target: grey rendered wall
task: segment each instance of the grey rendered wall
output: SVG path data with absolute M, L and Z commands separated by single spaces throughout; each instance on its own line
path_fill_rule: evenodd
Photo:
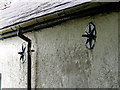
M 32 39 L 32 47 L 35 51 L 32 55 L 32 87 L 42 88 L 46 87 L 53 88 L 57 88 L 61 87 L 66 88 L 95 88 L 99 87 L 102 88 L 115 87 L 113 88 L 118 87 L 118 82 L 117 84 L 118 76 L 118 13 L 111 13 L 107 14 L 101 14 L 94 16 L 90 16 L 82 18 L 79 18 L 65 22 L 56 26 L 48 28 L 39 31 L 35 31 L 25 34 Z M 21 46 L 24 41 L 17 37 L 7 39 L 3 40 L 0 41 L 0 73 L 2 73 L 2 88 L 27 88 L 26 79 L 27 74 L 26 69 L 27 61 L 23 64 L 20 62 L 18 52 L 21 51 Z M 85 44 L 85 40 L 81 37 L 87 25 L 87 24 L 92 21 L 96 26 L 97 32 L 97 41 L 94 49 L 90 51 L 90 50 L 86 49 Z
M 2 75 L 2 80 L 1 87 L 4 88 L 26 88 L 27 86 L 27 61 L 23 64 L 20 60 L 20 55 L 17 53 L 20 52 L 22 47 L 22 43 L 24 42 L 26 41 L 24 41 L 18 37 L 12 37 L 14 38 L 5 39 L 0 41 L 0 72 Z M 35 74 L 36 74 L 35 70 L 36 56 L 35 58 L 36 54 L 34 53 L 32 53 L 32 86 L 34 89 L 35 85 Z M 34 40 L 34 33 L 29 33 L 29 37 L 32 39 L 34 44 L 32 46 L 33 49 L 33 46 L 35 51 L 35 46 L 36 46 L 34 42 L 35 38 Z
M 109 88 L 107 87 L 112 88 L 118 87 L 118 82 L 117 84 L 118 76 L 118 13 L 112 13 L 108 14 L 100 14 L 95 16 L 80 18 L 68 21 L 56 26 L 39 31 L 35 32 L 37 47 L 37 89 L 38 87 L 47 88 L 77 88 Z M 97 32 L 97 41 L 94 49 L 93 50 L 89 50 L 85 48 L 85 40 L 81 37 L 87 25 L 87 24 L 92 21 L 96 26 Z

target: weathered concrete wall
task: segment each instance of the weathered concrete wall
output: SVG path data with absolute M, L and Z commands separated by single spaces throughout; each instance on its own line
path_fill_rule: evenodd
M 18 84 L 25 84 L 26 82 L 24 81 L 26 77 L 24 74 L 26 74 L 25 68 L 26 70 L 26 64 L 23 65 L 21 64 L 20 63 L 18 52 L 19 50 L 20 52 L 20 46 L 22 45 L 19 45 L 23 42 L 17 37 L 16 38 L 12 38 L 1 41 L 0 42 L 0 51 L 1 49 L 0 56 L 1 56 L 0 59 L 0 72 L 2 75 L 2 86 L 3 88 L 7 87 L 10 88 L 14 87 L 13 88 L 17 86 L 19 89 L 20 85 Z
M 118 83 L 117 84 L 118 74 L 118 14 L 116 13 L 112 13 L 108 14 L 102 14 L 90 17 L 80 18 L 68 21 L 54 27 L 48 28 L 41 31 L 34 32 L 37 39 L 36 41 L 38 49 L 37 53 L 37 87 L 43 87 L 60 88 L 62 87 L 67 88 L 71 87 L 72 88 L 89 88 L 87 87 L 94 88 L 100 88 L 117 87 Z M 84 39 L 81 37 L 87 25 L 87 24 L 92 21 L 96 26 L 97 32 L 97 41 L 94 49 L 90 51 L 90 50 L 86 49 Z
M 22 43 L 26 41 L 24 41 L 18 37 L 15 37 L 11 38 L 3 40 L 0 41 L 0 51 L 1 49 L 0 56 L 0 72 L 2 75 L 2 88 L 26 88 L 27 86 L 27 61 L 23 64 L 20 60 L 20 54 L 19 56 L 18 52 L 21 52 L 22 44 Z M 36 55 L 35 53 L 32 53 L 32 62 L 33 60 L 32 65 L 32 86 L 34 89 L 35 85 L 35 76 L 36 72 L 35 71 Z M 34 32 L 33 34 L 31 33 L 28 34 L 32 37 L 30 38 L 34 40 Z M 35 50 L 36 47 L 35 47 L 37 45 L 33 44 L 32 49 L 34 46 L 34 50 Z M 34 43 L 34 41 L 32 42 Z
M 116 13 L 112 13 L 108 14 L 101 14 L 94 16 L 90 17 L 90 16 L 82 18 L 79 18 L 65 22 L 56 26 L 44 29 L 39 31 L 35 31 L 30 33 L 25 34 L 31 38 L 33 43 L 32 47 L 35 51 L 32 55 L 32 87 L 42 88 L 46 87 L 55 88 L 61 88 L 59 87 L 68 88 L 89 88 L 87 87 L 96 88 L 98 87 L 103 88 L 114 87 L 118 87 L 118 82 L 117 84 L 118 76 L 118 14 Z M 20 62 L 18 52 L 20 51 L 22 42 L 25 42 L 17 37 L 12 37 L 14 38 L 11 38 L 0 41 L 0 51 L 1 49 L 0 56 L 0 73 L 2 73 L 2 88 L 26 88 L 26 69 L 27 61 L 23 64 Z M 96 26 L 97 32 L 97 41 L 94 49 L 90 50 L 86 49 L 85 45 L 85 41 L 82 37 L 82 35 L 87 25 L 87 24 L 92 21 Z

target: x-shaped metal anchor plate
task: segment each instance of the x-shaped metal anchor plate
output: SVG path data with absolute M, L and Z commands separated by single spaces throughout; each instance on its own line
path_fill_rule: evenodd
M 95 25 L 91 22 L 90 22 L 85 30 L 85 34 L 84 34 L 81 36 L 86 38 L 86 45 L 85 43 L 86 47 L 86 48 L 91 49 L 93 49 L 95 45 L 96 39 L 96 30 Z

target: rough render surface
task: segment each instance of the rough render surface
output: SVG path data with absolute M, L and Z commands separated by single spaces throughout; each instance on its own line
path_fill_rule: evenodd
M 32 55 L 32 87 L 35 88 L 48 88 L 46 87 L 53 88 L 62 88 L 60 87 L 67 88 L 101 88 L 114 88 L 118 87 L 118 82 L 117 84 L 118 76 L 118 14 L 116 13 L 111 13 L 109 14 L 101 14 L 94 16 L 90 16 L 82 18 L 79 18 L 65 22 L 56 26 L 44 29 L 39 31 L 35 31 L 30 33 L 25 34 L 31 38 L 33 43 L 31 48 L 35 50 L 35 51 Z M 0 51 L 1 49 L 0 56 L 0 73 L 2 73 L 2 88 L 25 88 L 27 87 L 26 80 L 26 69 L 27 61 L 23 64 L 20 62 L 18 53 L 21 49 L 21 45 L 24 41 L 18 38 L 18 37 L 15 37 L 11 38 L 0 41 Z M 97 41 L 94 49 L 92 50 L 91 51 L 85 48 L 85 42 L 84 38 L 81 37 L 87 25 L 87 24 L 92 21 L 96 26 L 97 32 Z
M 27 86 L 27 63 L 26 61 L 23 65 L 22 62 L 21 60 L 20 62 L 20 54 L 19 56 L 18 52 L 21 52 L 22 44 L 24 41 L 21 39 L 17 37 L 13 37 L 15 38 L 11 38 L 1 41 L 0 42 L 0 51 L 1 49 L 0 56 L 1 56 L 0 59 L 0 72 L 2 75 L 2 84 L 1 84 L 2 86 L 0 87 L 5 88 L 26 88 Z M 36 56 L 35 58 L 36 54 L 34 53 L 32 53 L 32 86 L 34 89 L 35 85 L 35 74 L 36 74 L 35 70 Z M 33 39 L 34 41 L 34 34 L 30 34 L 32 40 Z M 36 47 L 34 45 L 35 45 L 35 43 L 32 47 L 32 48 L 34 47 L 34 51 Z
M 57 26 L 49 28 L 36 32 L 35 32 L 37 39 L 37 48 L 38 46 L 37 53 L 38 53 L 37 58 L 37 87 L 49 87 L 53 88 L 53 87 L 57 88 L 57 87 L 61 88 L 62 87 L 67 88 L 71 87 L 72 88 L 89 88 L 87 87 L 94 88 L 109 88 L 107 87 L 113 88 L 118 87 L 118 82 L 117 84 L 118 76 L 118 20 L 118 14 L 116 13 L 113 13 L 109 14 L 101 14 L 96 16 L 81 18 L 76 19 L 68 21 Z M 92 51 L 86 49 L 84 43 L 85 45 L 85 40 L 81 37 L 87 25 L 87 24 L 92 21 L 96 26 L 97 32 L 97 41 L 95 47 Z

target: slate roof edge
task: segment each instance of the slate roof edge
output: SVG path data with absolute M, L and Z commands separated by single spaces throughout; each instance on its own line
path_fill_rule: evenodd
M 45 15 L 35 18 L 32 19 L 27 21 L 15 24 L 4 28 L 0 29 L 0 39 L 3 39 L 8 38 L 14 36 L 18 35 L 17 34 L 17 30 L 22 28 L 23 33 L 26 32 L 33 31 L 31 30 L 36 30 L 36 28 L 34 27 L 39 27 L 41 29 L 46 27 L 47 25 L 48 27 L 48 21 L 54 21 L 55 23 L 60 22 L 62 21 L 56 19 L 58 19 L 58 18 L 65 17 L 65 18 L 62 20 L 67 20 L 71 17 L 68 17 L 68 18 L 64 16 L 67 16 L 81 11 L 83 12 L 88 9 L 98 7 L 106 4 L 110 2 L 105 3 L 101 2 L 85 2 L 87 3 L 83 3 L 79 5 L 69 8 L 62 10 L 49 14 Z M 50 22 L 49 22 L 51 26 L 53 24 L 54 26 L 54 23 Z M 29 29 L 29 27 L 32 27 L 30 26 L 34 26 L 32 29 Z

